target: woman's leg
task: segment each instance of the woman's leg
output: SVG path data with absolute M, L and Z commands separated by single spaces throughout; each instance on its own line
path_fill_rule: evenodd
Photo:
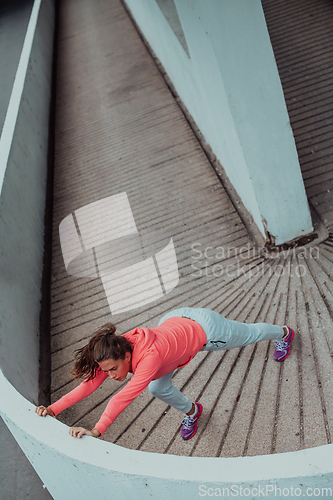
M 159 379 L 151 382 L 148 387 L 151 393 L 155 396 L 171 406 L 185 413 L 182 423 L 181 432 L 181 437 L 185 440 L 192 438 L 195 434 L 197 430 L 197 421 L 201 415 L 203 409 L 201 403 L 193 403 L 176 388 L 172 383 L 172 376 L 173 372 L 170 372 Z
M 294 332 L 291 328 L 286 326 L 282 327 L 265 323 L 258 323 L 250 324 L 242 323 L 232 320 L 227 319 L 220 315 L 215 314 L 211 314 L 211 328 L 206 332 L 207 336 L 207 344 L 203 350 L 208 351 L 213 351 L 236 348 L 255 343 L 264 340 L 271 340 L 275 341 L 276 347 L 273 358 L 277 361 L 283 361 L 290 354 L 291 348 L 291 343 L 294 337 Z
M 231 320 L 227 320 L 229 325 L 231 335 L 230 338 L 230 342 L 228 348 L 237 347 L 246 345 L 258 342 L 264 340 L 281 340 L 285 333 L 283 327 L 278 326 L 265 323 L 258 323 L 250 324 L 242 323 L 235 321 Z
M 173 372 L 169 372 L 159 379 L 153 381 L 149 384 L 148 388 L 151 394 L 173 407 L 185 413 L 190 412 L 192 407 L 192 402 L 175 387 L 172 383 L 172 378 Z
M 283 327 L 272 325 L 265 323 L 260 323 L 248 324 L 228 319 L 216 313 L 211 314 L 211 322 L 209 330 L 206 331 L 207 337 L 207 345 L 203 350 L 208 351 L 212 351 L 236 348 L 264 340 L 282 340 L 285 333 Z

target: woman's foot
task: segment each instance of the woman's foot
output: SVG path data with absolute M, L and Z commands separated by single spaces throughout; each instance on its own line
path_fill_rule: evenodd
M 195 434 L 197 430 L 197 421 L 200 416 L 202 413 L 203 408 L 201 404 L 199 403 L 195 403 L 196 407 L 196 412 L 192 415 L 185 414 L 183 419 L 182 422 L 181 433 L 181 437 L 185 440 L 192 438 Z
M 291 348 L 291 343 L 294 337 L 294 330 L 293 330 L 289 327 L 283 327 L 286 332 L 286 334 L 283 338 L 282 340 L 274 341 L 276 348 L 274 354 L 274 359 L 279 362 L 284 360 L 290 354 Z

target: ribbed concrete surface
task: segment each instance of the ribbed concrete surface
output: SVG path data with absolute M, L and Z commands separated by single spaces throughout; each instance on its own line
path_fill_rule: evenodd
M 165 311 L 184 305 L 212 308 L 230 318 L 248 322 L 265 321 L 278 324 L 290 324 L 297 332 L 292 353 L 286 362 L 279 364 L 272 360 L 274 346 L 268 342 L 220 353 L 201 353 L 188 365 L 175 374 L 175 384 L 194 401 L 200 399 L 204 408 L 196 437 L 185 443 L 179 436 L 181 414 L 151 396 L 147 390 L 126 409 L 104 435 L 105 439 L 130 448 L 163 453 L 200 456 L 235 456 L 264 454 L 297 450 L 331 442 L 333 423 L 333 379 L 332 354 L 333 285 L 332 281 L 333 237 L 304 255 L 281 255 L 275 259 L 264 259 L 251 249 L 247 234 L 234 208 L 121 5 L 118 1 L 67 0 L 61 3 L 60 18 L 56 135 L 56 159 L 52 309 L 52 400 L 57 399 L 75 386 L 69 376 L 73 350 L 83 345 L 97 327 L 110 320 L 116 323 L 121 333 L 138 326 L 154 326 Z M 165 298 L 130 312 L 111 316 L 100 280 L 71 277 L 66 273 L 60 249 L 58 227 L 63 218 L 76 209 L 103 198 L 126 191 L 139 230 L 160 229 L 175 241 L 180 277 L 179 285 Z M 117 382 L 106 381 L 93 395 L 62 413 L 59 418 L 69 425 L 94 426 L 112 394 L 121 388 Z
M 333 86 L 332 82 L 333 72 L 333 6 L 330 0 L 267 0 L 262 0 L 264 11 L 284 91 L 290 119 L 296 142 L 306 190 L 308 197 L 316 207 L 322 218 L 328 226 L 332 227 L 333 223 Z

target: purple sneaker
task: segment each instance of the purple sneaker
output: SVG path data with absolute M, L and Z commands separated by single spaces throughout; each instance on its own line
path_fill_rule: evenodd
M 195 434 L 197 430 L 197 421 L 202 413 L 203 408 L 201 404 L 196 402 L 197 412 L 194 417 L 189 416 L 185 414 L 185 415 L 182 421 L 181 433 L 181 437 L 185 440 L 192 438 Z
M 288 330 L 288 335 L 284 338 L 282 340 L 274 341 L 276 348 L 274 354 L 274 359 L 277 361 L 282 361 L 287 358 L 287 357 L 290 353 L 291 349 L 291 343 L 294 337 L 294 331 L 290 327 L 286 327 Z

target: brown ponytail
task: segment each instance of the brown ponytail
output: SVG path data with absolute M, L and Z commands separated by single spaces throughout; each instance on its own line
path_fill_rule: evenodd
M 111 323 L 107 323 L 97 330 L 93 337 L 90 340 L 83 348 L 79 349 L 74 352 L 74 368 L 71 373 L 75 379 L 85 378 L 88 381 L 94 378 L 99 367 L 98 362 L 111 358 L 115 360 L 124 359 L 127 352 L 132 353 L 132 343 L 125 338 L 126 337 L 116 335 L 116 326 Z

